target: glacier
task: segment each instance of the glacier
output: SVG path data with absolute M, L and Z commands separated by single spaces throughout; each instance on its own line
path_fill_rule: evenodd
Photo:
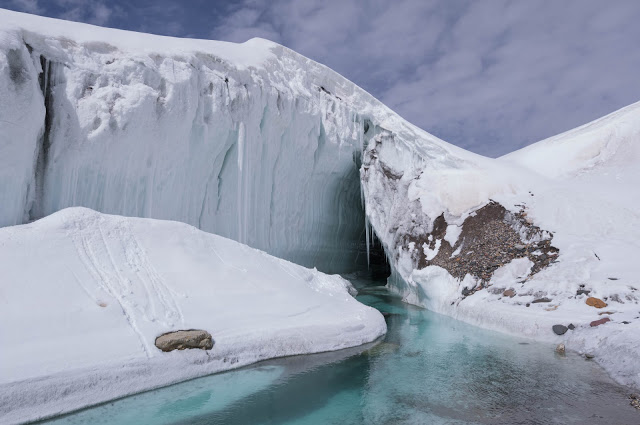
M 0 96 L 12 102 L 0 102 L 0 181 L 0 226 L 28 223 L 69 207 L 82 206 L 104 213 L 178 221 L 229 238 L 293 262 L 330 273 L 353 270 L 363 242 L 367 250 L 375 237 L 380 240 L 393 272 L 387 286 L 407 301 L 479 326 L 550 342 L 566 344 L 567 348 L 593 355 L 620 383 L 640 387 L 637 259 L 640 254 L 639 174 L 640 104 L 635 104 L 579 128 L 493 160 L 451 145 L 407 122 L 362 89 L 326 67 L 275 43 L 255 38 L 242 44 L 163 37 L 76 24 L 0 10 Z M 595 328 L 588 325 L 604 313 L 586 305 L 583 290 L 606 301 L 611 322 Z M 485 217 L 496 230 L 491 252 L 482 248 L 481 225 Z M 560 337 L 551 331 L 553 324 L 574 324 L 576 329 Z M 549 303 L 532 303 L 547 297 Z
M 407 135 L 407 140 L 426 134 L 399 118 L 370 95 L 331 70 L 277 44 L 255 38 L 243 44 L 169 38 L 82 25 L 0 10 L 0 94 L 13 102 L 2 102 L 0 120 L 0 202 L 10 207 L 0 210 L 0 226 L 26 223 L 70 206 L 83 206 L 106 213 L 182 221 L 206 231 L 225 236 L 305 266 L 315 266 L 329 272 L 353 271 L 365 229 L 359 177 L 360 158 L 365 142 L 385 126 Z

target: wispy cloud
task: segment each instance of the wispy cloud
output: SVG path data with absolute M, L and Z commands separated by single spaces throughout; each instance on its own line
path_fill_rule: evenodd
M 38 0 L 11 0 L 9 5 L 20 11 L 34 14 L 38 14 L 42 13 L 44 9 L 40 6 Z
M 266 36 L 330 66 L 370 91 L 409 120 L 447 140 L 480 153 L 496 156 L 586 122 L 640 99 L 640 85 L 637 76 L 640 65 L 640 51 L 635 47 L 640 37 L 640 2 L 623 0 L 604 3 L 597 0 L 534 1 L 520 2 L 505 0 L 486 2 L 459 0 L 338 1 L 290 0 L 259 1 L 252 0 L 231 8 L 229 17 L 211 34 L 216 38 L 239 41 L 255 36 Z

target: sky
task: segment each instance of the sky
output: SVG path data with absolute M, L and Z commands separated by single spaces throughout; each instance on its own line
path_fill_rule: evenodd
M 368 91 L 412 123 L 449 142 L 483 155 L 495 157 L 578 126 L 640 100 L 640 0 L 336 0 L 248 0 L 228 1 L 182 0 L 0 0 L 0 7 L 53 17 L 111 27 L 166 35 L 243 42 L 253 37 L 263 37 L 279 43 L 332 68 Z

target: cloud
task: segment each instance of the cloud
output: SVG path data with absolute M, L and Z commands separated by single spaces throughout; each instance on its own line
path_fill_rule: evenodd
M 213 38 L 240 42 L 255 36 L 270 38 L 331 67 L 365 88 L 409 120 L 444 139 L 482 154 L 496 156 L 579 125 L 640 99 L 640 83 L 637 77 L 640 66 L 640 51 L 635 47 L 640 37 L 640 5 L 635 1 L 602 2 L 597 0 L 532 1 L 402 0 L 392 2 L 373 0 L 355 2 L 331 0 L 252 0 L 230 7 L 227 18 L 212 33 Z
M 58 17 L 62 19 L 84 22 L 96 25 L 108 25 L 112 16 L 117 10 L 114 8 L 106 6 L 102 1 L 88 0 L 52 0 L 61 11 L 58 13 Z
M 12 6 L 17 10 L 25 12 L 34 14 L 38 14 L 42 13 L 43 9 L 39 4 L 37 0 L 10 0 L 10 6 Z

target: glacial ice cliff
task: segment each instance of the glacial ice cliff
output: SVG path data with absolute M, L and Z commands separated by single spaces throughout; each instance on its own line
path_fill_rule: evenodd
M 153 36 L 65 22 L 0 10 L 0 94 L 4 100 L 0 105 L 0 226 L 29 222 L 69 206 L 83 206 L 107 213 L 182 221 L 307 266 L 316 266 L 326 271 L 347 271 L 353 267 L 365 228 L 358 169 L 365 136 L 388 124 L 411 134 L 418 132 L 358 87 L 331 70 L 281 46 L 257 38 L 241 44 Z

